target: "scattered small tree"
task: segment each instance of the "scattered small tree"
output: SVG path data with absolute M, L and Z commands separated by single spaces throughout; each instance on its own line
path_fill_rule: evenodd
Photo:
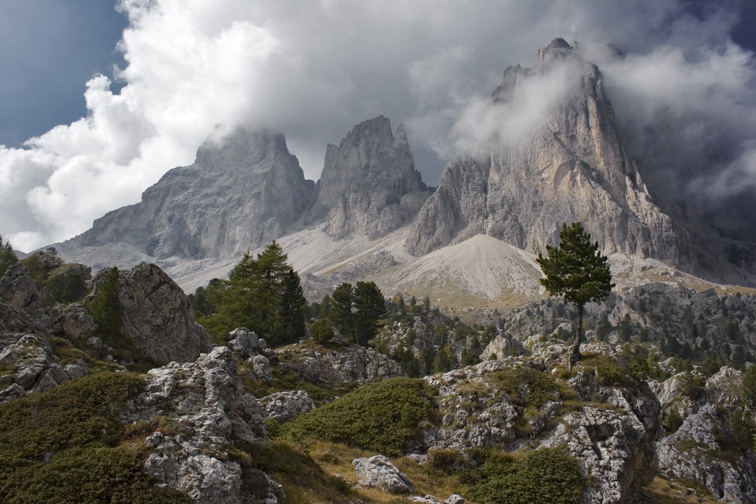
M 337 328 L 341 335 L 351 341 L 354 337 L 353 302 L 353 289 L 351 284 L 345 282 L 339 285 L 333 292 L 331 296 L 331 308 L 328 317 L 334 327 Z
M 96 290 L 95 296 L 90 305 L 89 310 L 97 326 L 100 333 L 106 336 L 115 336 L 119 334 L 121 326 L 120 303 L 118 298 L 120 287 L 120 273 L 117 267 L 112 267 L 107 270 Z
M 381 324 L 381 319 L 385 314 L 386 310 L 384 296 L 374 282 L 358 282 L 355 286 L 353 295 L 354 301 L 355 342 L 363 346 L 367 346 L 369 340 L 375 336 L 377 330 Z
M 576 305 L 578 317 L 574 340 L 569 357 L 569 367 L 573 366 L 580 358 L 579 348 L 582 338 L 583 308 L 586 303 L 602 301 L 607 297 L 614 285 L 611 281 L 611 275 L 606 256 L 601 255 L 597 241 L 592 243 L 589 235 L 578 221 L 568 226 L 564 223 L 560 234 L 560 243 L 558 248 L 547 246 L 547 258 L 539 254 L 537 261 L 545 276 L 539 281 L 552 295 L 561 296 L 564 301 Z
M 18 261 L 17 257 L 15 255 L 9 242 L 3 243 L 1 236 L 0 239 L 0 277 L 2 277 L 6 270 L 13 264 Z

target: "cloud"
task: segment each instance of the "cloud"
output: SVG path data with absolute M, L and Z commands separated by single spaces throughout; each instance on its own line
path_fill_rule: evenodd
M 581 77 L 580 68 L 575 66 L 572 60 L 548 65 L 545 69 L 537 68 L 538 71 L 520 70 L 512 91 L 512 95 L 505 101 L 494 102 L 489 98 L 477 98 L 470 100 L 461 112 L 452 129 L 455 141 L 449 155 L 456 153 L 463 153 L 481 156 L 506 146 L 514 146 L 525 141 L 549 119 L 555 109 L 567 101 L 578 91 Z
M 106 211 L 138 201 L 141 192 L 172 167 L 192 163 L 197 146 L 219 125 L 228 128 L 243 124 L 282 130 L 310 179 L 319 176 L 326 143 L 337 143 L 356 122 L 382 114 L 408 125 L 410 140 L 425 178 L 435 184 L 445 161 L 461 148 L 479 148 L 475 139 L 491 140 L 492 128 L 483 128 L 470 119 L 484 110 L 484 98 L 498 85 L 503 69 L 512 64 L 533 65 L 536 51 L 557 36 L 579 41 L 605 70 L 610 94 L 634 151 L 642 152 L 649 139 L 631 132 L 663 127 L 663 119 L 705 118 L 680 136 L 675 147 L 712 135 L 739 153 L 755 133 L 741 131 L 755 115 L 750 97 L 738 114 L 738 96 L 749 96 L 752 79 L 751 54 L 729 42 L 728 32 L 737 20 L 736 11 L 727 5 L 692 14 L 683 0 L 587 1 L 503 1 L 423 0 L 404 2 L 386 0 L 301 2 L 292 0 L 121 0 L 119 7 L 130 19 L 118 48 L 127 64 L 110 76 L 93 76 L 85 85 L 87 116 L 31 139 L 20 149 L 0 147 L 0 232 L 24 250 L 79 234 Z M 499 124 L 505 114 L 520 129 L 533 126 L 548 105 L 561 100 L 555 74 L 536 81 L 542 101 L 524 91 L 516 106 L 485 111 L 485 125 Z M 734 157 L 717 161 L 716 166 L 749 174 Z M 626 57 L 603 49 L 608 43 L 624 50 Z M 675 156 L 652 144 L 659 149 L 659 160 Z M 117 93 L 111 90 L 111 79 L 122 85 Z

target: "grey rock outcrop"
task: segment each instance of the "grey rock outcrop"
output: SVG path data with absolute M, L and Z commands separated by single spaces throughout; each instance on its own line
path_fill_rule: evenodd
M 0 352 L 0 367 L 10 371 L 0 377 L 0 401 L 12 399 L 28 392 L 42 392 L 53 389 L 63 382 L 84 376 L 87 372 L 87 365 L 82 361 L 63 366 L 58 358 L 53 352 L 45 337 L 26 333 L 17 335 L 16 341 L 5 345 Z
M 265 131 L 259 132 L 238 129 L 225 138 L 207 140 L 198 150 L 195 162 L 190 166 L 174 168 L 144 192 L 140 203 L 115 210 L 96 220 L 92 228 L 81 235 L 56 246 L 64 257 L 100 267 L 116 264 L 132 266 L 134 257 L 161 259 L 174 257 L 194 259 L 206 257 L 234 257 L 284 234 L 310 204 L 314 183 L 305 179 L 296 157 L 289 153 L 283 135 Z M 123 250 L 134 250 L 133 257 L 119 256 Z M 112 250 L 117 243 L 121 251 Z
M 379 116 L 356 125 L 337 146 L 328 144 L 322 174 L 316 186 L 314 202 L 307 218 L 311 222 L 326 218 L 325 232 L 339 239 L 351 233 L 362 233 L 373 239 L 382 236 L 406 224 L 413 218 L 430 193 L 415 168 L 404 128 L 400 125 L 393 136 L 389 119 Z
M 191 307 L 185 293 L 156 265 L 142 263 L 121 275 L 118 295 L 121 317 L 121 331 L 124 337 L 129 339 L 142 356 L 157 364 L 163 364 L 173 361 L 191 361 L 197 358 L 201 352 L 207 351 L 211 348 L 207 332 L 194 320 Z
M 389 357 L 370 348 L 366 348 L 358 345 L 350 345 L 342 348 L 332 349 L 304 344 L 295 344 L 276 349 L 282 372 L 290 371 L 297 374 L 307 381 L 321 386 L 332 387 L 348 384 L 362 384 L 376 380 L 405 375 L 400 365 Z
M 601 397 L 601 401 L 613 405 L 611 409 L 599 409 L 593 406 L 584 406 L 577 411 L 565 415 L 551 436 L 541 443 L 543 447 L 565 446 L 569 452 L 579 460 L 586 473 L 594 477 L 597 484 L 586 489 L 581 498 L 581 504 L 615 503 L 632 502 L 631 498 L 652 481 L 656 473 L 655 443 L 662 433 L 659 417 L 659 405 L 647 387 L 639 383 L 637 387 L 613 388 L 600 386 L 594 382 L 588 387 L 575 387 L 579 394 L 579 400 L 590 399 L 580 394 L 592 389 L 591 396 L 595 398 L 597 392 Z M 592 375 L 572 378 L 589 383 L 594 380 Z
M 731 503 L 742 504 L 756 501 L 756 457 L 752 451 L 741 452 L 738 448 L 726 450 L 722 443 L 722 437 L 718 433 L 726 432 L 727 415 L 718 410 L 714 404 L 705 404 L 695 413 L 686 417 L 681 427 L 673 434 L 660 441 L 657 448 L 660 473 L 668 478 L 693 480 L 702 483 L 717 498 Z M 728 450 L 732 456 L 727 456 Z
M 464 450 L 475 447 L 499 447 L 511 451 L 524 446 L 563 447 L 578 460 L 583 473 L 592 475 L 592 482 L 583 493 L 580 503 L 631 503 L 641 488 L 650 483 L 655 475 L 656 459 L 655 443 L 662 434 L 659 403 L 645 383 L 637 381 L 623 385 L 606 384 L 599 381 L 594 371 L 581 370 L 566 382 L 571 394 L 582 406 L 568 408 L 555 383 L 551 393 L 544 387 L 538 414 L 525 414 L 530 393 L 527 376 L 534 380 L 540 372 L 527 366 L 549 369 L 555 360 L 550 353 L 535 349 L 530 357 L 505 357 L 426 378 L 429 384 L 438 390 L 437 402 L 440 415 L 439 425 L 426 428 L 423 441 L 428 448 Z M 509 374 L 519 369 L 518 374 Z
M 0 302 L 7 304 L 19 309 L 30 309 L 42 307 L 42 299 L 39 291 L 33 280 L 30 271 L 20 262 L 16 262 L 9 267 L 0 279 Z
M 266 417 L 281 423 L 291 420 L 298 416 L 315 408 L 314 403 L 305 390 L 297 390 L 295 391 L 286 391 L 274 393 L 259 399 L 259 404 L 265 413 Z
M 255 447 L 268 442 L 264 426 L 263 414 L 253 396 L 245 392 L 238 379 L 237 362 L 231 350 L 226 347 L 216 347 L 209 353 L 201 355 L 195 362 L 180 364 L 175 362 L 149 371 L 145 391 L 130 402 L 129 409 L 122 414 L 122 422 L 128 423 L 151 419 L 158 415 L 171 419 L 176 427 L 165 432 L 159 431 L 149 436 L 145 442 L 151 452 L 145 463 L 144 470 L 161 484 L 186 492 L 194 503 L 208 504 L 220 502 L 235 504 L 252 501 L 257 502 L 276 503 L 281 493 L 280 486 L 263 472 L 236 461 L 225 452 L 229 446 L 236 446 L 254 455 Z
M 697 372 L 680 373 L 671 377 L 657 387 L 662 406 L 666 412 L 676 412 L 683 421 L 679 428 L 657 443 L 657 452 L 660 472 L 665 478 L 696 481 L 705 486 L 713 496 L 727 502 L 742 504 L 756 501 L 756 455 L 750 447 L 750 439 L 743 439 L 742 426 L 754 421 L 742 395 L 742 373 L 725 365 L 705 382 Z
M 396 494 L 414 493 L 414 489 L 412 484 L 408 477 L 402 472 L 386 457 L 382 455 L 376 455 L 368 458 L 356 458 L 352 463 L 358 476 L 360 476 L 359 484 L 366 486 L 376 487 L 391 493 Z

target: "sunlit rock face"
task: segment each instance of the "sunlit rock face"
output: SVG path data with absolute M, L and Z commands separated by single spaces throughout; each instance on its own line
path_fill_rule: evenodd
M 316 186 L 316 198 L 307 219 L 314 222 L 326 218 L 325 232 L 337 239 L 353 233 L 365 234 L 371 238 L 378 238 L 408 223 L 416 214 L 430 192 L 422 181 L 420 173 L 416 171 L 404 128 L 400 125 L 393 135 L 389 118 L 379 116 L 356 125 L 337 146 L 328 144 L 322 175 Z
M 479 233 L 486 233 L 530 251 L 540 251 L 553 240 L 562 223 L 580 220 L 607 252 L 623 252 L 677 260 L 680 254 L 670 220 L 652 202 L 636 168 L 625 152 L 614 128 L 612 107 L 604 92 L 602 75 L 596 66 L 582 58 L 579 52 L 560 38 L 538 51 L 538 62 L 533 68 L 509 67 L 504 73 L 501 85 L 493 92 L 489 109 L 481 113 L 490 118 L 491 110 L 500 110 L 501 121 L 508 121 L 511 114 L 519 115 L 518 124 L 531 131 L 510 131 L 504 126 L 480 133 L 473 150 L 451 162 L 446 168 L 437 191 L 426 203 L 414 223 L 407 245 L 413 253 L 419 255 Z M 519 102 L 527 100 L 528 87 L 555 85 L 560 89 L 549 91 L 557 97 L 547 111 L 521 109 Z
M 159 258 L 175 257 L 192 258 L 233 256 L 266 243 L 284 234 L 309 204 L 314 186 L 313 182 L 306 180 L 296 157 L 289 153 L 284 135 L 266 131 L 254 132 L 238 129 L 226 137 L 208 141 L 199 148 L 195 162 L 191 166 L 174 168 L 144 192 L 140 203 L 115 210 L 95 221 L 93 228 L 61 246 L 61 252 L 68 256 L 76 254 L 76 249 L 116 243 L 129 244 L 148 257 Z

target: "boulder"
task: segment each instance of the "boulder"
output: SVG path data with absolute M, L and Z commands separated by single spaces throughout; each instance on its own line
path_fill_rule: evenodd
M 364 486 L 375 487 L 394 494 L 414 493 L 414 488 L 408 477 L 403 473 L 386 457 L 382 455 L 376 455 L 369 458 L 358 458 L 352 461 L 356 472 L 360 478 L 359 483 Z
M 19 309 L 27 310 L 41 307 L 43 303 L 41 295 L 27 267 L 22 262 L 17 262 L 8 267 L 8 268 L 0 279 L 0 302 L 5 303 Z
M 42 336 L 27 333 L 17 335 L 15 342 L 7 344 L 0 352 L 0 366 L 11 371 L 0 378 L 0 387 L 5 387 L 0 393 L 6 400 L 27 392 L 43 392 L 51 389 L 66 381 L 84 376 L 87 372 L 87 367 L 82 359 L 73 364 L 63 367 L 52 350 L 46 338 Z
M 236 358 L 228 347 L 217 347 L 190 363 L 173 363 L 148 371 L 145 390 L 130 402 L 129 408 L 122 413 L 121 420 L 125 423 L 147 420 L 159 415 L 168 418 L 177 425 L 175 429 L 150 435 L 145 441 L 152 451 L 145 463 L 144 470 L 161 484 L 186 492 L 195 503 L 209 504 L 220 502 L 235 504 L 246 502 L 261 502 L 276 503 L 282 494 L 280 486 L 264 473 L 229 456 L 227 450 L 233 446 L 246 451 L 254 457 L 256 447 L 268 442 L 264 424 L 264 416 L 254 397 L 245 391 L 239 381 Z
M 276 353 L 281 363 L 282 370 L 295 372 L 307 381 L 325 387 L 333 387 L 346 384 L 360 384 L 392 377 L 401 376 L 405 374 L 400 365 L 389 357 L 370 348 L 354 345 L 337 348 L 329 348 L 306 343 L 290 345 L 276 349 Z
M 164 364 L 172 361 L 185 362 L 196 360 L 200 353 L 211 349 L 209 334 L 194 320 L 192 310 L 188 299 L 181 289 L 160 268 L 153 264 L 141 263 L 121 275 L 118 296 L 120 306 L 122 335 L 130 341 L 143 357 L 157 364 Z
M 258 353 L 262 350 L 259 344 L 260 339 L 256 333 L 243 327 L 239 327 L 229 332 L 228 337 L 228 344 L 242 359 L 246 359 Z
M 295 391 L 285 391 L 271 394 L 258 400 L 259 404 L 265 413 L 266 417 L 274 420 L 279 423 L 283 423 L 292 419 L 315 408 L 314 403 L 305 390 L 299 390 Z

